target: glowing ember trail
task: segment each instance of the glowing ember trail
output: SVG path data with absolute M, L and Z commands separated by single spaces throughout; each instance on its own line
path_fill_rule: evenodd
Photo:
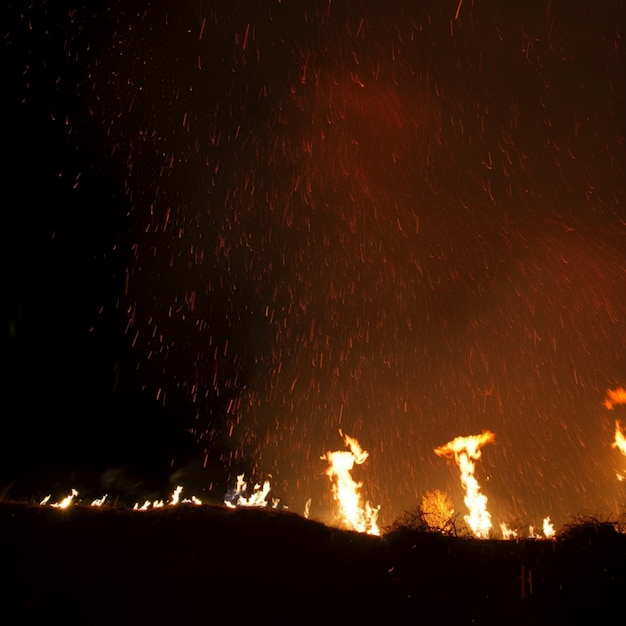
M 344 434 L 340 429 L 340 434 L 349 450 L 328 452 L 320 458 L 329 462 L 330 466 L 326 472 L 332 482 L 334 498 L 339 502 L 343 523 L 350 529 L 374 535 L 381 534 L 377 525 L 377 518 L 380 506 L 374 508 L 367 502 L 362 507 L 359 493 L 362 483 L 355 483 L 350 473 L 355 463 L 360 465 L 364 463 L 369 456 L 356 439 Z
M 479 538 L 487 538 L 492 525 L 491 517 L 487 509 L 487 499 L 485 495 L 480 493 L 480 487 L 474 475 L 475 471 L 475 461 L 481 458 L 480 450 L 483 445 L 495 442 L 495 434 L 489 431 L 484 431 L 483 434 L 456 438 L 443 446 L 438 447 L 434 451 L 438 456 L 454 458 L 461 471 L 461 481 L 466 494 L 464 501 L 469 510 L 469 515 L 463 516 L 474 535 Z

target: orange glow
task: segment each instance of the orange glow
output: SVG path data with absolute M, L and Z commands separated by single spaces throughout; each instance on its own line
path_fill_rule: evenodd
M 480 492 L 480 487 L 475 477 L 475 462 L 481 458 L 481 446 L 495 442 L 495 434 L 490 431 L 484 431 L 483 434 L 463 437 L 457 437 L 443 446 L 438 447 L 434 451 L 438 456 L 454 458 L 461 471 L 461 481 L 466 494 L 464 501 L 469 510 L 469 514 L 464 517 L 474 535 L 479 538 L 487 538 L 492 525 L 491 517 L 487 509 L 487 497 Z
M 345 443 L 350 449 L 341 451 L 328 452 L 320 459 L 329 461 L 330 467 L 325 471 L 332 483 L 334 497 L 339 503 L 343 522 L 345 526 L 356 531 L 376 535 L 381 534 L 377 525 L 377 518 L 380 507 L 373 507 L 367 502 L 362 507 L 359 493 L 362 483 L 356 483 L 350 474 L 355 464 L 363 464 L 368 457 L 368 453 L 362 449 L 358 441 L 339 431 Z
M 614 389 L 608 389 L 604 405 L 608 410 L 613 410 L 615 405 L 626 404 L 626 388 L 620 387 Z

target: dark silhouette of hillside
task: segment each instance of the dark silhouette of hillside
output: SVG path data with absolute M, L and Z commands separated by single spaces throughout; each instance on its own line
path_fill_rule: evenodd
M 395 525 L 381 538 L 331 528 L 289 512 L 269 509 L 185 505 L 148 511 L 74 506 L 66 510 L 0 502 L 0 581 L 2 608 L 7 624 L 234 624 L 277 625 L 306 624 L 419 624 L 435 625 L 492 624 L 524 625 L 570 623 L 622 624 L 614 615 L 626 588 L 626 538 L 613 524 L 589 520 L 567 527 L 556 540 L 486 541 L 431 533 Z

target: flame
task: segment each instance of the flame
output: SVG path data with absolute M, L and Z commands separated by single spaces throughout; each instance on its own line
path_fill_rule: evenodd
M 555 538 L 555 530 L 553 525 L 550 520 L 550 515 L 543 519 L 543 531 L 545 538 L 550 539 Z
M 500 527 L 503 539 L 508 540 L 516 539 L 518 536 L 518 532 L 514 530 L 509 528 L 507 524 L 503 522 L 500 525 Z
M 484 445 L 495 441 L 495 434 L 490 431 L 484 431 L 483 434 L 463 437 L 458 437 L 444 445 L 433 450 L 438 456 L 454 458 L 461 471 L 461 481 L 466 493 L 464 501 L 469 510 L 469 515 L 463 516 L 474 535 L 479 538 L 487 538 L 492 525 L 491 517 L 486 507 L 488 499 L 480 491 L 480 487 L 474 475 L 475 471 L 475 461 L 481 458 L 480 448 Z
M 237 476 L 237 483 L 235 489 L 234 494 L 227 494 L 224 499 L 224 503 L 227 507 L 234 508 L 237 506 L 258 507 L 265 507 L 268 505 L 267 496 L 271 489 L 270 481 L 266 480 L 263 485 L 255 484 L 252 494 L 248 497 L 244 495 L 247 491 L 247 484 L 244 479 L 244 474 Z M 279 501 L 278 499 L 272 499 L 272 507 L 277 508 Z
M 606 398 L 604 402 L 604 406 L 609 410 L 613 410 L 614 406 L 620 404 L 626 404 L 626 388 L 620 387 L 614 389 L 608 389 L 606 393 Z
M 78 496 L 78 492 L 76 489 L 72 489 L 70 494 L 64 498 L 61 502 L 57 503 L 52 503 L 50 506 L 57 508 L 65 509 L 72 505 L 75 497 Z M 51 496 L 47 496 L 41 503 L 43 505 L 47 504 Z
M 339 502 L 343 523 L 350 529 L 374 535 L 379 535 L 380 531 L 377 525 L 377 518 L 380 506 L 374 508 L 367 502 L 362 507 L 359 493 L 362 483 L 355 483 L 350 473 L 355 464 L 363 464 L 369 455 L 360 445 L 356 439 L 343 434 L 341 430 L 339 432 L 349 450 L 328 452 L 320 458 L 329 462 L 330 466 L 326 471 L 332 483 L 334 498 Z
M 614 406 L 620 404 L 626 404 L 626 389 L 622 387 L 619 387 L 615 389 L 607 389 L 604 405 L 608 410 L 613 410 Z M 622 454 L 626 456 L 626 435 L 623 431 L 619 420 L 615 420 L 615 433 L 614 440 L 610 447 L 619 449 Z M 624 480 L 624 475 L 617 471 L 617 479 L 620 481 Z
M 623 455 L 626 455 L 626 436 L 624 432 L 621 427 L 619 420 L 616 420 L 615 425 L 615 437 L 611 447 L 618 448 Z
M 97 507 L 101 507 L 104 503 L 106 500 L 109 494 L 105 494 L 102 498 L 96 499 L 92 501 L 90 506 Z
M 183 489 L 183 487 L 181 486 L 177 486 L 174 491 L 172 495 L 172 499 L 170 503 L 170 505 L 176 505 L 179 503 L 180 495 Z
M 151 501 L 147 499 L 140 507 L 139 503 L 134 503 L 133 510 L 145 511 L 151 508 L 162 508 L 166 506 L 175 506 L 181 503 L 180 496 L 183 490 L 183 487 L 179 485 L 175 489 L 172 494 L 170 500 L 166 503 L 162 500 Z M 192 503 L 198 505 L 202 504 L 201 500 L 194 496 L 192 498 L 182 500 L 182 503 Z
M 619 449 L 622 454 L 626 456 L 626 436 L 624 432 L 621 427 L 619 420 L 616 420 L 615 425 L 615 436 L 614 441 L 611 445 L 611 447 Z M 624 481 L 624 475 L 620 472 L 616 473 L 618 481 Z

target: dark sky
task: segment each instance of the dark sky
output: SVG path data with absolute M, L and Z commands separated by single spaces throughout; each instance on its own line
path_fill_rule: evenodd
M 102 491 L 101 474 L 116 467 L 140 477 L 148 488 L 167 484 L 172 472 L 220 493 L 241 470 L 261 480 L 271 473 L 276 494 L 298 512 L 312 496 L 312 516 L 324 517 L 332 505 L 321 455 L 342 446 L 339 429 L 360 440 L 370 459 L 354 472 L 368 500 L 380 505 L 383 525 L 418 503 L 426 489 L 444 488 L 463 511 L 458 472 L 432 451 L 457 436 L 492 430 L 497 444 L 485 448 L 477 472 L 495 522 L 520 518 L 536 524 L 547 514 L 558 523 L 577 513 L 619 513 L 626 496 L 615 475 L 626 462 L 611 446 L 615 418 L 626 418 L 626 408 L 603 408 L 606 389 L 626 385 L 625 2 L 541 1 L 452 0 L 441 2 L 157 2 L 135 3 L 14 3 L 3 9 L 3 43 L 5 294 L 4 404 L 0 440 L 0 478 L 18 493 L 48 491 L 57 485 Z

